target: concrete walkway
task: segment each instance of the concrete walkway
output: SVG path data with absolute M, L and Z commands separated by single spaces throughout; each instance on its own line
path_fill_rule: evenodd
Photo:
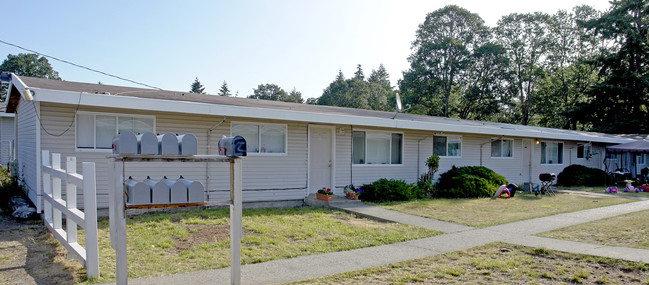
M 361 204 L 330 205 L 339 209 L 364 216 L 369 216 L 382 220 L 404 223 L 447 232 L 434 237 L 380 246 L 279 260 L 242 266 L 242 284 L 271 284 L 295 281 L 384 265 L 392 263 L 426 257 L 479 246 L 491 242 L 500 241 L 532 247 L 540 247 L 562 251 L 593 255 L 649 263 L 649 250 L 604 246 L 532 236 L 534 234 L 601 219 L 649 209 L 649 200 L 568 213 L 522 221 L 485 228 L 475 228 L 443 222 Z M 195 272 L 158 277 L 129 280 L 129 284 L 229 284 L 230 268 Z

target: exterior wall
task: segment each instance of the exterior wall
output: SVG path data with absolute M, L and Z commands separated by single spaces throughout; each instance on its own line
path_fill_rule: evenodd
M 287 153 L 283 155 L 249 155 L 243 162 L 244 200 L 249 202 L 299 200 L 306 196 L 308 171 L 308 126 L 307 122 L 257 120 L 229 117 L 221 124 L 222 117 L 164 112 L 137 111 L 139 115 L 155 116 L 155 132 L 181 134 L 190 133 L 196 135 L 198 142 L 198 154 L 217 154 L 217 141 L 223 136 L 230 136 L 231 122 L 273 123 L 288 125 Z M 416 182 L 420 174 L 426 172 L 425 161 L 432 153 L 434 131 L 414 131 L 395 129 L 356 127 L 345 125 L 335 125 L 335 183 L 336 193 L 342 193 L 343 186 L 351 184 L 358 186 L 383 178 L 402 179 L 409 183 Z M 76 105 L 42 103 L 41 114 L 43 125 L 47 131 L 40 130 L 30 102 L 19 105 L 17 117 L 18 125 L 17 151 L 20 170 L 30 189 L 36 189 L 37 174 L 36 167 L 40 160 L 36 157 L 39 135 L 42 149 L 61 154 L 63 162 L 68 155 L 77 157 L 78 169 L 82 169 L 81 163 L 91 161 L 96 162 L 98 190 L 98 207 L 105 208 L 108 204 L 108 151 L 92 151 L 76 150 L 74 113 Z M 201 182 L 207 189 L 208 201 L 229 201 L 229 165 L 222 163 L 128 163 L 125 168 L 126 177 L 130 176 L 140 181 L 149 176 L 156 180 L 165 177 L 175 179 L 180 176 Z M 522 169 L 523 137 L 504 137 L 514 139 L 514 150 L 512 158 L 491 158 L 491 140 L 499 137 L 461 133 L 445 133 L 441 135 L 462 135 L 462 155 L 458 157 L 441 157 L 437 178 L 453 166 L 483 165 L 506 177 L 509 182 L 520 184 L 529 180 Z M 351 165 L 351 136 L 353 130 L 380 131 L 403 133 L 403 165 Z M 560 173 L 562 169 L 571 164 L 581 164 L 591 167 L 603 168 L 604 145 L 593 145 L 593 159 L 578 159 L 576 154 L 577 142 L 564 142 L 564 163 L 560 165 L 541 165 L 541 145 L 535 143 L 537 139 L 530 139 L 532 143 L 532 154 L 529 175 L 534 183 L 539 183 L 538 174 L 544 172 Z M 82 107 L 78 111 L 97 112 L 129 115 L 133 110 L 108 108 Z M 83 205 L 83 197 L 79 193 L 78 204 Z M 53 137 L 47 132 L 62 135 Z M 30 195 L 35 196 L 36 192 L 31 190 Z
M 244 201 L 266 201 L 299 200 L 306 196 L 307 154 L 307 123 L 272 121 L 272 123 L 286 124 L 288 128 L 287 155 L 268 156 L 251 154 L 243 160 L 244 178 Z M 131 176 L 135 179 L 142 180 L 149 176 L 157 181 L 165 176 L 171 179 L 176 179 L 181 175 L 185 178 L 201 182 L 208 189 L 209 201 L 229 201 L 229 165 L 225 163 L 189 163 L 128 163 L 125 167 L 126 177 Z M 105 156 L 111 153 L 107 151 L 77 151 L 75 147 L 75 127 L 74 123 L 62 136 L 56 137 L 48 135 L 42 130 L 42 149 L 61 154 L 63 162 L 67 156 L 76 156 L 79 170 L 82 162 L 95 162 L 97 171 L 97 196 L 99 209 L 108 206 L 108 173 L 109 162 Z M 155 132 L 160 134 L 164 133 L 185 134 L 190 133 L 196 136 L 198 143 L 198 154 L 208 154 L 207 139 L 207 132 L 221 121 L 223 117 L 190 115 L 173 113 L 158 113 L 142 111 L 137 114 L 155 116 Z M 42 118 L 45 128 L 52 133 L 60 133 L 66 130 L 72 119 L 76 106 L 57 104 L 43 104 Z M 211 132 L 209 154 L 217 154 L 217 142 L 223 136 L 230 136 L 230 125 L 231 121 L 268 123 L 268 120 L 246 120 L 238 118 L 226 118 L 228 119 Z M 104 108 L 83 108 L 79 111 L 98 112 L 127 115 L 132 114 L 131 110 Z M 83 196 L 79 194 L 78 203 L 82 206 Z
M 38 103 L 24 101 L 21 97 L 16 113 L 16 122 L 17 134 L 15 146 L 16 146 L 16 158 L 18 162 L 19 179 L 27 192 L 31 201 L 38 206 L 40 202 L 40 193 L 38 190 L 40 178 L 38 175 L 38 168 L 40 161 L 37 156 L 38 149 L 37 145 L 39 140 L 38 135 L 39 125 L 35 110 L 38 109 Z
M 0 164 L 7 166 L 11 159 L 12 153 L 11 145 L 13 144 L 15 137 L 15 121 L 13 117 L 0 117 Z

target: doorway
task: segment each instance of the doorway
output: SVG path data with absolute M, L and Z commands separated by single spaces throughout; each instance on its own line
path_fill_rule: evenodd
M 331 188 L 335 193 L 334 186 L 334 153 L 335 155 L 334 141 L 335 127 L 331 126 L 323 126 L 309 125 L 309 135 L 308 180 L 308 194 L 316 193 L 320 189 L 324 187 Z
M 521 169 L 521 176 L 522 182 L 532 182 L 531 171 L 532 173 L 532 167 L 531 160 L 532 162 L 533 145 L 533 141 L 530 139 L 522 139 L 522 146 Z

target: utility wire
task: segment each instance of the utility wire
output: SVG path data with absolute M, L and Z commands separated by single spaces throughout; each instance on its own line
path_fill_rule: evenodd
M 60 59 L 56 57 L 48 55 L 29 49 L 25 48 L 21 46 L 4 41 L 0 39 L 0 43 L 1 43 L 21 49 L 30 52 L 49 58 L 78 67 L 84 69 L 111 77 L 115 78 L 136 84 L 159 90 L 164 90 L 161 88 L 157 87 L 143 83 L 132 80 L 115 75 L 104 72 L 74 63 L 66 60 Z

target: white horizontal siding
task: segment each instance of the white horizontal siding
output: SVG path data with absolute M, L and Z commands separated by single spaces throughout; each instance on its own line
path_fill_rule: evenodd
M 37 171 L 37 165 L 39 161 L 36 156 L 37 148 L 37 131 L 39 127 L 35 111 L 38 107 L 35 102 L 24 101 L 21 97 L 16 113 L 17 127 L 16 150 L 16 154 L 18 162 L 19 179 L 23 182 L 23 185 L 33 203 L 37 205 L 39 195 Z
M 15 128 L 14 121 L 15 123 L 14 117 L 1 117 L 0 120 L 0 163 L 6 166 L 10 159 L 11 155 L 11 150 L 10 146 L 12 141 L 14 141 L 15 137 Z

